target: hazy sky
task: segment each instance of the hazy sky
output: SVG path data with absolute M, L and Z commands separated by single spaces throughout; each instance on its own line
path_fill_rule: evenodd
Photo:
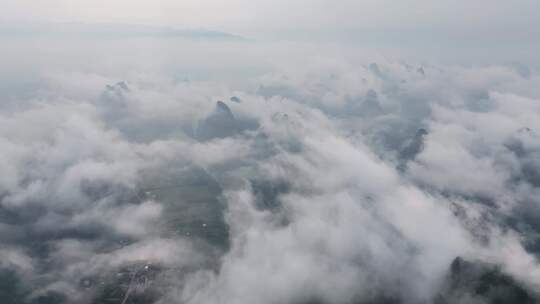
M 404 0 L 400 1 L 382 0 L 342 0 L 338 1 L 322 0 L 228 0 L 115 0 L 111 1 L 97 0 L 1 0 L 0 20 L 4 23 L 16 24 L 32 22 L 100 22 L 137 23 L 186 27 L 201 27 L 243 33 L 278 31 L 326 31 L 380 29 L 394 30 L 399 29 L 442 31 L 460 35 L 478 35 L 517 36 L 531 40 L 540 27 L 540 13 L 537 0 L 518 0 L 514 1 L 498 0 L 455 1 L 447 0 Z

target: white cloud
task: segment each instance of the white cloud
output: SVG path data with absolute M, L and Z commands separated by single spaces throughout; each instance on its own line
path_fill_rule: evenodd
M 185 68 L 192 57 L 168 59 L 155 66 L 151 55 L 127 72 L 123 68 L 138 60 L 120 57 L 122 48 L 97 60 L 98 64 L 84 62 L 78 52 L 62 66 L 44 61 L 39 85 L 29 98 L 15 94 L 22 105 L 0 111 L 0 168 L 8 174 L 0 178 L 0 239 L 6 243 L 0 254 L 8 267 L 27 280 L 37 295 L 52 289 L 69 295 L 71 301 L 83 303 L 94 295 L 93 280 L 123 286 L 121 272 L 152 265 L 157 273 L 144 272 L 144 279 L 157 281 L 156 297 L 165 302 L 170 298 L 188 303 L 299 303 L 315 300 L 337 303 L 373 299 L 384 295 L 411 303 L 431 300 L 439 291 L 456 256 L 500 264 L 502 269 L 530 287 L 539 284 L 535 249 L 527 246 L 539 230 L 538 189 L 540 184 L 538 83 L 540 79 L 534 70 L 528 76 L 511 67 L 457 67 L 411 64 L 378 58 L 377 64 L 349 53 L 327 58 L 327 49 L 312 57 L 305 46 L 278 48 L 245 47 L 248 64 L 278 62 L 266 76 L 228 79 L 184 79 L 174 73 Z M 211 132 L 204 139 L 197 136 L 196 130 L 223 118 L 227 124 L 216 123 L 210 127 L 234 126 L 232 132 Z M 243 69 L 239 45 L 201 44 L 222 47 Z M 223 57 L 207 65 L 208 71 L 219 70 Z M 414 138 L 421 128 L 426 134 L 420 139 Z M 405 149 L 418 139 L 417 149 Z M 275 51 L 276 58 L 264 60 Z

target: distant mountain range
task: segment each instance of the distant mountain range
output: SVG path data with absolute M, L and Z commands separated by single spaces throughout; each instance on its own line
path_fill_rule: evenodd
M 108 38 L 150 37 L 171 38 L 175 38 L 195 40 L 221 40 L 248 41 L 249 39 L 241 36 L 229 33 L 218 31 L 203 29 L 181 29 L 168 27 L 122 24 L 111 24 L 99 23 L 95 24 L 85 23 L 56 23 L 52 24 L 38 24 L 22 26 L 0 26 L 0 36 L 19 36 L 23 35 L 30 36 L 38 35 L 69 36 L 90 36 Z

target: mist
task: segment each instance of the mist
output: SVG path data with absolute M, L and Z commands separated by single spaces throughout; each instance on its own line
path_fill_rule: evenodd
M 465 14 L 463 28 L 448 26 L 453 13 L 465 10 L 464 4 L 432 4 L 412 0 L 415 14 L 438 13 L 418 23 L 388 7 L 360 22 L 362 9 L 370 8 L 368 1 L 336 8 L 323 1 L 293 3 L 290 12 L 261 0 L 269 15 L 264 17 L 249 4 L 237 0 L 218 17 L 203 9 L 219 7 L 212 1 L 182 6 L 194 14 L 174 24 L 176 4 L 163 2 L 159 11 L 145 1 L 136 1 L 130 14 L 113 5 L 88 11 L 58 3 L 55 9 L 7 1 L 5 6 L 25 19 L 14 20 L 4 12 L 0 38 L 0 303 L 56 304 L 147 303 L 375 304 L 384 303 L 538 303 L 540 286 L 540 83 L 533 24 L 516 16 L 522 10 L 495 0 L 489 10 Z M 495 34 L 484 31 L 489 26 L 511 29 Z M 274 26 L 267 20 L 284 12 Z M 535 8 L 536 4 L 525 0 L 522 7 Z M 198 15 L 205 28 L 191 20 Z M 508 13 L 506 22 L 495 18 Z

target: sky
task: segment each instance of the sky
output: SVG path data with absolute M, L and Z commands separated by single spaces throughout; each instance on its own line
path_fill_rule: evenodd
M 501 0 L 455 1 L 443 0 L 439 1 L 413 0 L 398 1 L 382 0 L 341 1 L 317 0 L 274 1 L 266 0 L 251 1 L 243 0 L 220 1 L 214 0 L 185 0 L 181 1 L 167 0 L 156 1 L 142 0 L 91 1 L 45 0 L 40 1 L 20 0 L 1 0 L 0 27 L 4 33 L 23 28 L 43 29 L 51 25 L 72 28 L 74 24 L 112 24 L 156 26 L 183 29 L 204 29 L 231 33 L 261 42 L 280 41 L 323 43 L 334 45 L 371 48 L 398 53 L 402 56 L 411 55 L 417 59 L 462 64 L 500 64 L 517 63 L 540 68 L 540 61 L 536 55 L 540 50 L 540 13 L 534 0 L 505 1 Z
M 159 1 L 139 0 L 92 1 L 46 0 L 39 1 L 23 0 L 1 0 L 0 21 L 7 23 L 45 22 L 132 23 L 194 28 L 200 27 L 242 33 L 304 31 L 383 30 L 398 30 L 439 31 L 464 36 L 471 35 L 478 39 L 480 34 L 500 38 L 520 37 L 519 39 L 538 39 L 536 34 L 540 25 L 540 14 L 537 9 L 537 1 L 531 0 L 505 1 L 501 0 L 455 1 L 443 0 L 439 1 L 417 0 L 394 1 L 384 0 L 380 1 L 368 0 L 353 1 L 305 0 L 283 1 L 260 0 L 256 1 L 238 0 L 223 1 L 213 0 L 163 0 Z

